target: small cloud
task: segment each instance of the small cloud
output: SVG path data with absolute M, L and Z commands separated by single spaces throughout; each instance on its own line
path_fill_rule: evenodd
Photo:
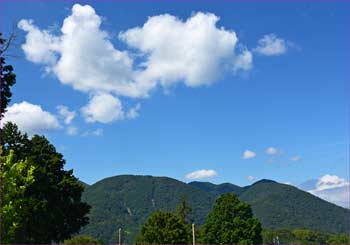
M 97 128 L 99 129 L 96 129 L 92 131 L 85 131 L 81 136 L 85 137 L 90 136 L 102 136 L 104 131 L 103 130 L 102 128 Z
M 246 160 L 247 159 L 251 159 L 255 157 L 256 157 L 256 153 L 252 151 L 248 150 L 246 150 L 243 152 L 242 159 Z
M 266 152 L 266 154 L 270 155 L 274 155 L 278 154 L 278 150 L 274 147 L 271 147 L 267 148 L 265 152 Z
M 58 105 L 60 106 L 57 106 L 58 113 L 60 117 L 64 119 L 64 123 L 67 125 L 71 123 L 74 118 L 76 114 L 74 111 L 70 111 L 68 107 L 62 105 Z
M 254 50 L 254 51 L 262 55 L 269 56 L 275 56 L 283 54 L 287 51 L 287 43 L 284 39 L 279 38 L 274 34 L 267 34 L 269 35 L 265 35 L 258 41 L 258 45 Z
M 92 135 L 98 136 L 102 136 L 104 131 L 102 130 L 104 129 L 99 128 L 91 132 Z
M 99 94 L 93 96 L 87 105 L 81 108 L 82 113 L 85 118 L 86 122 L 92 123 L 95 122 L 106 123 L 110 123 L 114 121 L 124 119 L 124 113 L 121 102 L 118 98 L 113 96 L 109 94 Z
M 292 161 L 301 161 L 302 159 L 302 157 L 298 155 L 294 156 L 289 159 Z
M 68 126 L 66 130 L 67 134 L 71 136 L 77 135 L 78 133 L 78 128 L 74 126 Z
M 203 170 L 198 170 L 190 173 L 185 176 L 188 179 L 199 179 L 208 178 L 212 177 L 217 176 L 217 172 L 215 170 L 211 170 L 201 169 Z
M 256 179 L 256 177 L 254 176 L 247 176 L 247 180 L 252 181 Z
M 138 117 L 139 115 L 139 111 L 141 107 L 141 104 L 139 103 L 137 103 L 135 107 L 129 108 L 131 109 L 127 112 L 126 117 L 130 119 L 134 119 Z

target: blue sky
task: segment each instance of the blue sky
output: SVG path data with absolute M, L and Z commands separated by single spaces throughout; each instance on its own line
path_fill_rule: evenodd
M 184 2 L 150 2 L 76 1 L 1 1 L 2 30 L 6 36 L 20 20 L 17 42 L 23 46 L 9 50 L 18 56 L 7 60 L 15 67 L 17 78 L 9 118 L 15 120 L 24 131 L 44 133 L 65 157 L 68 169 L 73 168 L 77 177 L 90 184 L 105 177 L 123 174 L 136 174 L 172 177 L 187 182 L 195 177 L 216 183 L 229 182 L 244 186 L 263 178 L 296 184 L 328 174 L 349 180 L 348 147 L 348 115 L 350 64 L 350 31 L 348 27 L 350 4 L 345 2 L 303 2 L 291 3 L 263 2 Z M 66 35 L 66 41 L 73 40 L 77 47 L 65 49 L 61 29 L 64 20 L 71 14 L 74 3 L 81 3 L 70 23 L 89 21 L 94 25 L 98 17 L 101 23 L 91 34 L 74 32 Z M 127 84 L 126 92 L 118 87 L 124 80 L 138 85 L 135 94 Z M 203 29 L 194 35 L 188 23 L 192 20 L 196 30 Z M 145 81 L 152 89 L 144 89 L 140 84 Z M 100 41 L 106 49 L 95 48 Z M 131 59 L 133 63 L 129 72 L 127 64 Z M 79 11 L 89 16 L 80 19 Z M 27 41 L 30 32 L 34 43 Z M 215 14 L 219 19 L 211 26 Z M 90 4 L 90 9 L 85 9 L 84 4 Z M 207 170 L 189 175 L 198 170 Z M 187 47 L 194 44 L 193 50 Z

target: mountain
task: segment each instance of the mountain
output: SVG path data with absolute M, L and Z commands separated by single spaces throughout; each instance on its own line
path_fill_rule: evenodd
M 81 233 L 91 235 L 100 239 L 107 243 L 116 243 L 118 228 L 122 228 L 123 243 L 132 243 L 137 235 L 141 226 L 151 213 L 157 210 L 174 210 L 182 196 L 186 197 L 193 211 L 193 221 L 199 226 L 203 224 L 208 213 L 211 209 L 216 197 L 223 193 L 230 192 L 238 195 L 241 200 L 250 204 L 256 217 L 261 221 L 264 228 L 285 228 L 289 229 L 302 228 L 327 232 L 349 232 L 350 228 L 349 223 L 350 210 L 339 207 L 290 185 L 282 184 L 269 180 L 261 180 L 249 186 L 241 187 L 228 183 L 217 185 L 207 182 L 192 182 L 188 184 L 166 177 L 122 175 L 104 179 L 86 188 L 82 198 L 91 205 L 90 224 L 83 228 Z
M 217 185 L 214 184 L 209 182 L 201 182 L 196 181 L 188 183 L 190 185 L 198 188 L 206 192 L 215 196 L 218 196 L 224 193 L 233 193 L 239 196 L 242 192 L 245 189 L 243 188 L 238 186 L 230 183 L 225 183 Z
M 117 239 L 117 229 L 122 228 L 123 232 L 124 242 L 132 243 L 138 233 L 141 226 L 152 213 L 157 210 L 170 210 L 174 211 L 176 207 L 180 202 L 182 196 L 187 198 L 190 206 L 193 207 L 193 219 L 196 224 L 203 224 L 207 213 L 211 208 L 215 198 L 214 196 L 177 180 L 165 177 L 139 176 L 124 175 L 108 178 L 100 181 L 86 188 L 82 198 L 92 206 L 90 214 L 90 224 L 83 229 L 81 233 L 91 235 L 100 239 L 107 243 L 115 243 Z

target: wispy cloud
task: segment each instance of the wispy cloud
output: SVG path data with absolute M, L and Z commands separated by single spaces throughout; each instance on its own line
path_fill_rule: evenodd
M 258 45 L 254 50 L 254 51 L 262 55 L 269 56 L 275 56 L 283 54 L 287 52 L 287 43 L 284 39 L 280 38 L 279 38 L 274 34 L 269 34 L 264 36 L 258 41 Z
M 242 155 L 242 159 L 247 160 L 247 159 L 251 159 L 255 157 L 256 157 L 256 153 L 250 150 L 245 150 Z
M 201 179 L 213 177 L 218 175 L 216 171 L 215 170 L 211 170 L 201 169 L 203 170 L 199 170 L 189 173 L 185 176 L 187 179 L 191 179 L 193 180 L 197 179 Z

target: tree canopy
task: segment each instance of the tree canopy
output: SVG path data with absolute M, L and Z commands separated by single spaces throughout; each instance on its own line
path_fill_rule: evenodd
M 0 88 L 1 98 L 0 115 L 0 119 L 2 118 L 5 111 L 11 99 L 12 93 L 10 89 L 16 82 L 16 76 L 11 65 L 7 65 L 4 58 L 3 54 L 6 50 L 10 42 L 3 38 L 1 31 L 0 33 L 0 70 L 1 84 Z
M 240 201 L 236 195 L 229 193 L 220 196 L 216 201 L 212 210 L 208 215 L 205 223 L 202 228 L 202 242 L 206 244 L 262 244 L 262 239 L 261 232 L 262 230 L 260 222 L 255 218 L 253 216 L 252 211 L 249 205 Z
M 68 245 L 73 244 L 71 245 L 80 244 L 103 244 L 103 241 L 99 239 L 97 239 L 87 235 L 77 235 L 79 236 L 75 236 L 70 239 L 64 241 L 64 244 Z
M 23 228 L 23 219 L 30 213 L 28 208 L 32 199 L 25 197 L 25 193 L 30 185 L 35 181 L 33 174 L 35 169 L 34 166 L 29 166 L 26 161 L 16 162 L 13 161 L 13 151 L 11 150 L 9 155 L 1 157 L 2 171 L 0 172 L 0 176 L 2 180 L 2 188 L 5 190 L 2 196 L 2 205 L 1 209 L 2 213 L 2 231 L 5 235 L 3 238 L 2 243 L 15 243 L 18 241 L 15 239 L 22 235 L 18 232 Z M 0 153 L 1 151 L 1 145 L 0 147 Z
M 138 244 L 188 244 L 190 240 L 191 235 L 190 230 L 187 225 L 183 222 L 179 216 L 171 212 L 167 212 L 157 211 L 149 217 L 149 218 L 141 228 L 141 233 L 136 242 Z
M 89 205 L 81 201 L 81 196 L 84 188 L 73 174 L 73 170 L 64 170 L 65 161 L 62 154 L 58 153 L 53 145 L 43 136 L 34 135 L 30 140 L 26 135 L 21 133 L 15 124 L 7 123 L 3 129 L 3 141 L 4 153 L 13 152 L 11 157 L 17 161 L 21 161 L 29 169 L 33 169 L 31 173 L 35 181 L 27 185 L 23 194 L 25 199 L 33 201 L 26 203 L 27 214 L 21 218 L 21 226 L 17 227 L 15 239 L 15 243 L 44 243 L 59 242 L 70 237 L 73 234 L 79 232 L 80 228 L 88 223 L 88 219 L 87 215 L 90 209 Z M 7 170 L 3 168 L 3 173 L 4 183 L 6 183 Z M 9 189 L 3 188 L 3 195 L 6 196 Z M 19 176 L 22 173 L 18 172 Z

